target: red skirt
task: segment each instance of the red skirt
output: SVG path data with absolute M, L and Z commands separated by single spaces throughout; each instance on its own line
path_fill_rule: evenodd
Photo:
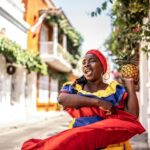
M 37 139 L 31 139 L 25 142 L 22 147 L 21 150 L 93 150 L 97 148 L 104 148 L 108 146 L 109 145 L 119 143 L 127 140 L 134 136 L 134 135 L 143 133 L 145 130 L 139 122 L 135 116 L 123 111 L 119 110 L 118 109 L 117 114 L 108 116 L 107 118 L 101 121 L 85 126 L 75 128 L 66 130 L 56 135 L 43 140 Z

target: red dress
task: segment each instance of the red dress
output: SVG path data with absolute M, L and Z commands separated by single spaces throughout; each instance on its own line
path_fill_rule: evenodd
M 145 130 L 142 126 L 138 120 L 136 116 L 130 114 L 122 110 L 125 98 L 126 98 L 127 94 L 123 88 L 114 82 L 112 82 L 108 87 L 106 91 L 100 91 L 97 93 L 92 93 L 95 96 L 102 98 L 107 101 L 111 98 L 112 102 L 117 109 L 117 113 L 113 115 L 106 116 L 105 114 L 106 112 L 96 107 L 83 107 L 79 109 L 69 108 L 66 109 L 71 116 L 75 118 L 76 118 L 77 122 L 75 122 L 76 126 L 74 128 L 66 130 L 56 135 L 43 140 L 37 139 L 31 139 L 25 142 L 22 147 L 22 150 L 93 150 L 97 148 L 104 148 L 108 146 L 109 145 L 119 143 L 127 140 L 134 136 L 134 135 L 143 133 Z M 63 88 L 66 90 L 66 87 L 67 87 L 68 91 L 71 93 L 77 92 L 79 94 L 87 96 L 91 96 L 91 93 L 89 93 L 82 90 L 80 86 L 76 85 L 78 86 L 71 88 L 67 86 Z M 97 121 L 93 122 L 93 118 L 94 120 L 96 116 L 100 117 L 100 121 Z M 90 122 L 92 117 L 92 123 Z

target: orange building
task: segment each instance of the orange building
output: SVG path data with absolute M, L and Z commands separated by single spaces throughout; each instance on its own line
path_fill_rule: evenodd
M 72 71 L 73 67 L 76 66 L 77 59 L 76 58 L 77 54 L 80 57 L 78 49 L 81 44 L 82 38 L 73 28 L 65 15 L 62 10 L 56 8 L 53 2 L 49 0 L 24 0 L 25 8 L 25 19 L 32 27 L 30 31 L 28 31 L 28 49 L 39 53 L 43 61 L 47 63 L 48 69 L 49 74 L 45 76 L 38 74 L 37 81 L 37 95 L 36 104 L 38 110 L 46 110 L 46 111 L 58 109 L 57 100 L 58 92 L 62 83 L 66 77 L 72 79 L 76 77 Z

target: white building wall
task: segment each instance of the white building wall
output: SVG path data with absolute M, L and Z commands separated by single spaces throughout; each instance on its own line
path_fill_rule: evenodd
M 1 54 L 0 56 L 0 108 L 0 116 L 3 116 L 4 119 L 1 119 L 0 121 L 10 121 L 19 117 L 20 119 L 25 117 L 26 114 L 31 111 L 35 111 L 36 109 L 36 73 L 27 74 L 27 70 L 25 70 L 22 66 L 18 67 L 17 68 L 15 74 L 9 76 L 7 72 L 6 73 L 6 68 L 7 64 L 5 59 Z M 0 0 L 0 30 L 3 29 L 5 30 L 5 36 L 9 39 L 16 42 L 18 44 L 23 48 L 27 48 L 27 32 L 30 26 L 23 20 L 24 12 L 24 7 L 21 3 L 21 0 Z
M 0 29 L 4 28 L 6 31 L 5 35 L 11 40 L 16 42 L 17 44 L 21 45 L 22 48 L 27 48 L 27 33 L 18 28 L 17 26 L 5 18 L 1 16 L 0 17 Z
M 24 15 L 24 11 L 23 6 L 21 3 L 21 0 L 0 0 L 0 29 L 4 28 L 6 31 L 6 36 L 10 39 L 14 41 L 22 46 L 22 48 L 26 48 L 27 44 L 27 33 L 26 35 L 28 28 L 29 30 L 29 26 L 23 19 Z
M 37 74 L 34 72 L 30 72 L 32 73 L 27 73 L 26 78 L 26 83 L 25 98 L 25 102 L 26 112 L 29 113 L 36 112 L 36 104 L 37 88 Z
M 11 113 L 9 112 L 11 98 L 11 76 L 9 76 L 6 72 L 6 61 L 4 56 L 0 54 L 0 65 L 1 63 L 0 68 L 0 110 L 1 120 L 3 123 L 3 121 L 7 119 L 5 118 L 9 118 Z

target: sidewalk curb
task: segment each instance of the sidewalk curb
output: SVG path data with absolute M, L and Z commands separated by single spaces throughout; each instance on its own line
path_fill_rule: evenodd
M 149 150 L 150 148 L 148 148 L 148 143 L 147 139 L 148 133 L 146 132 L 140 135 L 137 135 L 135 136 L 130 140 L 133 148 L 133 150 Z

